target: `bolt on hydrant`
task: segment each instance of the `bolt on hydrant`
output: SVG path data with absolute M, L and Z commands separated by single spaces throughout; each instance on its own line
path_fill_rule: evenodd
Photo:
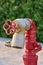
M 36 54 L 37 52 L 41 50 L 42 47 L 41 46 L 38 42 L 37 44 L 36 37 L 36 27 L 34 22 L 32 22 L 34 21 L 28 18 L 24 18 L 26 19 L 20 18 L 22 19 L 17 19 L 13 21 L 9 20 L 7 20 L 3 26 L 3 28 L 5 31 L 7 35 L 13 34 L 13 36 L 10 46 L 11 44 L 11 48 L 13 46 L 15 48 L 19 48 L 19 49 L 24 47 L 25 52 L 23 56 L 24 65 L 37 65 L 38 57 Z

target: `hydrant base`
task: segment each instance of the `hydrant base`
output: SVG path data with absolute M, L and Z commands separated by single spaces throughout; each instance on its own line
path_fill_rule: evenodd
M 38 56 L 36 55 L 24 55 L 23 57 L 24 65 L 37 65 Z

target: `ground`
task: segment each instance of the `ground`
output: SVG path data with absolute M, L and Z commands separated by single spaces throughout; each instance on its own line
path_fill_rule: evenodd
M 7 47 L 4 45 L 6 41 L 11 41 L 11 39 L 1 38 L 0 39 L 0 65 L 24 65 L 23 62 L 22 55 L 23 57 L 24 49 L 18 49 Z M 38 64 L 36 65 L 43 65 L 43 44 L 41 44 L 42 46 L 42 50 L 41 51 L 37 53 L 38 57 Z

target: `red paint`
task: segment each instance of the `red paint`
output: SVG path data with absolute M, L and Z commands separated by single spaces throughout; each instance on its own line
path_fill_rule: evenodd
M 6 20 L 5 24 L 3 25 L 3 29 L 4 29 L 7 35 L 14 34 L 16 30 L 16 26 L 15 22 L 13 22 L 10 20 Z M 13 28 L 13 32 L 12 30 Z M 7 27 L 7 28 L 6 29 L 6 27 Z
M 38 55 L 37 57 L 36 53 L 41 50 L 41 45 L 39 44 L 37 44 L 36 39 L 36 28 L 35 24 L 31 19 L 27 18 L 26 18 L 30 23 L 31 24 L 30 29 L 25 32 L 25 44 L 24 42 L 25 50 L 25 54 L 23 56 L 24 65 L 37 65 Z

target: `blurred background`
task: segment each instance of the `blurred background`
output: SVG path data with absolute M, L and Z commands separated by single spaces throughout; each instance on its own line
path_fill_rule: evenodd
M 2 27 L 6 20 L 9 19 L 13 20 L 17 18 L 30 18 L 34 21 L 36 25 L 36 29 L 37 33 L 36 35 L 38 43 L 39 42 L 43 42 L 43 0 L 0 0 L 0 37 L 11 38 L 12 38 L 12 35 L 6 35 L 6 34 Z

